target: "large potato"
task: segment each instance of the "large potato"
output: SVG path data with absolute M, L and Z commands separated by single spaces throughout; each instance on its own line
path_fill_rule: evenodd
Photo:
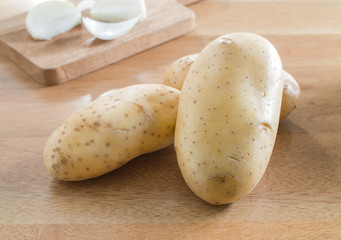
M 58 129 L 54 131 L 47 141 L 44 150 L 44 160 L 46 168 L 51 175 L 62 180 L 73 181 L 96 177 L 118 168 L 130 160 L 142 154 L 155 151 L 165 147 L 173 143 L 176 118 L 180 91 L 170 87 L 159 84 L 140 84 L 110 91 L 67 118 Z
M 236 200 L 248 194 L 258 183 L 266 170 L 275 142 L 278 127 L 283 85 L 281 60 L 276 50 L 270 42 L 263 37 L 249 33 L 233 33 L 221 37 L 213 41 L 205 47 L 194 62 L 184 82 L 180 96 L 178 115 L 175 133 L 175 148 L 180 169 L 186 183 L 195 194 L 207 202 L 214 204 L 225 204 Z
M 184 81 L 187 75 L 189 70 L 196 58 L 197 58 L 198 54 L 190 54 L 192 55 L 187 55 L 176 60 L 169 66 L 165 73 L 164 78 L 164 84 L 181 90 Z M 283 120 L 289 116 L 290 114 L 296 107 L 300 93 L 300 88 L 298 84 L 292 75 L 283 70 L 282 74 L 284 87 L 283 92 L 281 109 L 280 120 Z

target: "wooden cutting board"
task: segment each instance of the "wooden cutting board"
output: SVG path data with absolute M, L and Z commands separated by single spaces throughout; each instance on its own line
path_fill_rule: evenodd
M 52 39 L 48 41 L 39 41 L 33 40 L 24 27 L 25 15 L 16 20 L 21 25 L 20 29 L 14 28 L 15 30 L 6 33 L 0 36 L 0 52 L 14 62 L 40 84 L 45 85 L 54 85 L 66 82 L 126 58 L 140 52 L 185 34 L 192 30 L 195 26 L 195 16 L 193 12 L 178 2 L 171 0 L 146 0 L 148 15 L 147 20 L 136 25 L 129 33 L 118 39 L 110 41 L 104 41 L 94 38 L 84 27 L 80 25 L 68 32 Z

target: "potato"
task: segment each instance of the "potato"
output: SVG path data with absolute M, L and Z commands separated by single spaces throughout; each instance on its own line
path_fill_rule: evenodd
M 278 127 L 283 85 L 281 60 L 276 50 L 270 42 L 261 36 L 249 33 L 233 33 L 221 37 L 208 44 L 201 52 L 193 64 L 184 82 L 180 96 L 174 143 L 179 166 L 184 179 L 191 190 L 198 196 L 209 203 L 218 205 L 232 202 L 248 194 L 258 183 L 266 170 L 275 142 Z
M 300 88 L 298 84 L 291 74 L 283 70 L 282 75 L 282 76 L 284 83 L 284 84 L 281 109 L 280 120 L 283 120 L 289 116 L 289 115 L 296 107 L 297 102 L 300 95 Z
M 164 84 L 178 89 L 181 90 L 184 81 L 188 73 L 188 72 L 194 61 L 197 58 L 198 54 L 190 54 L 192 55 L 187 55 L 178 59 L 171 64 L 166 71 L 164 77 Z
M 104 94 L 87 106 L 74 113 L 65 120 L 58 129 L 54 131 L 47 141 L 44 150 L 44 160 L 46 168 L 51 175 L 59 179 L 69 181 L 81 180 L 96 177 L 118 168 L 132 159 L 142 154 L 156 151 L 173 143 L 176 118 L 180 91 L 171 87 L 158 84 L 139 84 L 120 89 L 116 89 Z
M 171 64 L 166 71 L 164 77 L 164 84 L 181 90 L 184 81 L 186 77 L 191 66 L 199 54 L 190 54 L 192 55 L 187 55 L 178 59 Z M 296 107 L 300 93 L 300 88 L 298 84 L 292 75 L 283 70 L 282 74 L 284 85 L 281 109 L 280 120 L 283 120 L 289 116 L 289 115 Z

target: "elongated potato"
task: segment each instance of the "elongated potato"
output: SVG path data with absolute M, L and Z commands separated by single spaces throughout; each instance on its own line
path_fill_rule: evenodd
M 283 120 L 289 116 L 291 112 L 295 109 L 300 95 L 300 88 L 298 84 L 291 74 L 285 71 L 282 72 L 282 77 L 284 82 L 283 91 L 282 102 L 281 109 L 280 120 Z
M 99 176 L 117 168 L 134 158 L 142 154 L 158 150 L 172 144 L 174 139 L 174 133 L 180 90 L 159 84 L 141 84 L 113 90 L 101 96 L 87 106 L 74 113 L 65 120 L 58 129 L 54 131 L 47 141 L 44 150 L 44 160 L 46 168 L 51 175 L 59 179 L 69 181 L 81 180 Z
M 197 58 L 198 54 L 190 54 L 192 55 L 187 55 L 176 60 L 169 66 L 165 73 L 164 78 L 164 84 L 181 90 L 184 81 L 187 75 L 189 70 L 196 58 Z M 298 84 L 292 75 L 283 70 L 282 74 L 284 87 L 283 92 L 281 109 L 280 120 L 283 120 L 289 116 L 290 114 L 296 107 L 300 93 L 300 88 Z
M 186 183 L 195 194 L 204 200 L 212 204 L 225 204 L 236 200 L 248 194 L 259 182 L 267 167 L 275 141 L 278 127 L 283 86 L 281 60 L 276 50 L 270 42 L 261 36 L 249 33 L 233 33 L 221 37 L 213 41 L 205 47 L 194 62 L 184 82 L 180 96 L 178 115 L 175 133 L 175 148 L 179 166 Z

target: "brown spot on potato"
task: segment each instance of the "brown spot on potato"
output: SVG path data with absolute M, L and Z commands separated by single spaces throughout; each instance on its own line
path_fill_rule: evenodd
M 258 125 L 262 126 L 262 130 L 266 130 L 264 131 L 270 130 L 272 133 L 272 129 L 270 124 L 265 122 L 263 122 Z
M 51 150 L 54 152 L 59 152 L 61 150 L 59 149 L 61 148 L 57 147 Z
M 67 162 L 65 158 L 62 156 L 62 159 L 60 159 L 60 163 L 66 165 Z

